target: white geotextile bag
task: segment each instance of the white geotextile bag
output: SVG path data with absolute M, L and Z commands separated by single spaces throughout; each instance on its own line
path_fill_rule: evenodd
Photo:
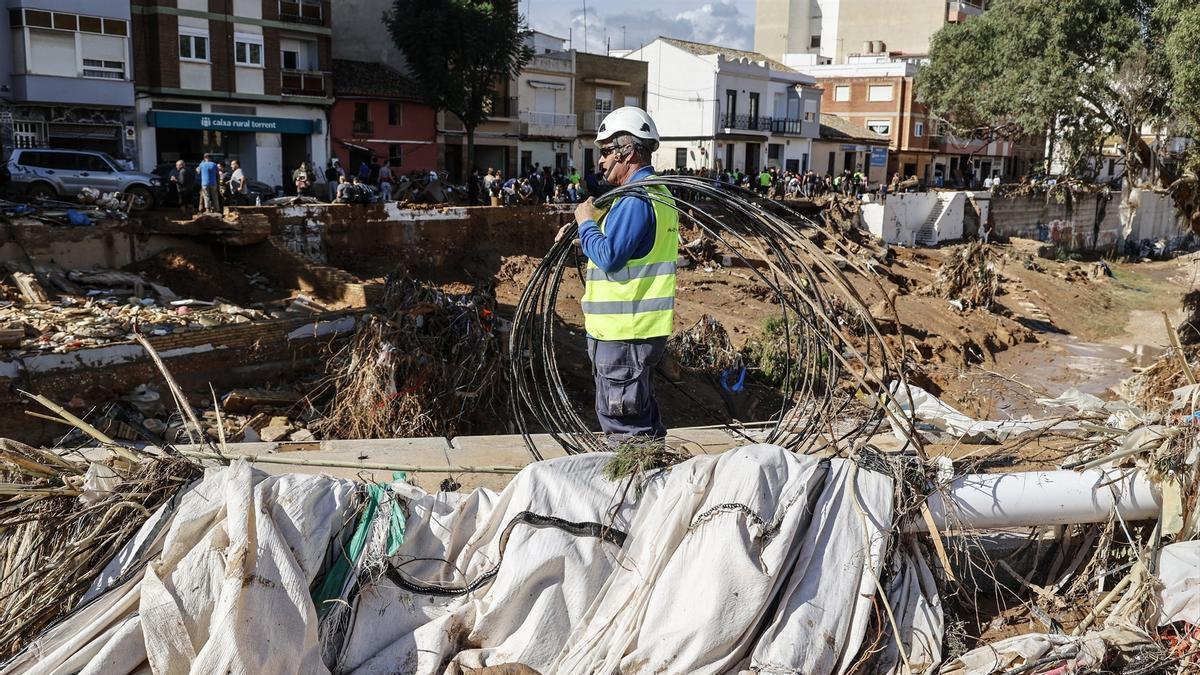
M 338 671 L 356 674 L 458 672 L 462 669 L 520 663 L 544 673 L 653 672 L 723 673 L 753 667 L 763 672 L 844 673 L 860 650 L 870 620 L 886 534 L 891 527 L 891 478 L 857 470 L 845 460 L 823 461 L 761 444 L 684 462 L 650 480 L 638 498 L 600 474 L 610 455 L 586 455 L 542 462 L 525 469 L 500 496 L 483 490 L 462 498 L 413 492 L 404 545 L 393 560 L 396 572 L 382 572 L 357 595 L 349 637 Z M 622 549 L 611 537 L 628 534 Z
M 150 562 L 119 585 L 96 597 L 44 634 L 0 672 L 44 674 L 73 673 L 117 674 L 150 670 L 157 674 L 192 673 L 324 673 L 317 642 L 316 615 L 307 589 L 318 572 L 329 541 L 349 516 L 355 483 L 326 476 L 290 475 L 269 476 L 240 461 L 221 469 L 212 469 L 185 494 L 149 549 Z M 138 537 L 127 547 L 141 546 Z M 152 521 L 142 529 L 157 527 Z

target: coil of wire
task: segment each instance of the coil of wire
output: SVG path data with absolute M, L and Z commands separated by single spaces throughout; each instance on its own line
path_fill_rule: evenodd
M 667 205 L 679 213 L 680 221 L 699 228 L 738 260 L 754 279 L 770 289 L 781 315 L 787 353 L 780 405 L 755 441 L 773 443 L 798 452 L 811 452 L 824 448 L 848 449 L 877 432 L 888 415 L 897 416 L 882 393 L 905 377 L 899 360 L 893 355 L 864 302 L 838 265 L 870 279 L 873 273 L 854 264 L 850 255 L 834 256 L 824 250 L 816 241 L 841 241 L 823 227 L 784 204 L 714 180 L 683 176 L 656 176 L 610 190 L 595 201 L 601 209 L 624 197 L 636 197 Z M 563 278 L 577 265 L 576 227 L 554 244 L 535 270 L 516 307 L 509 344 L 509 387 L 514 422 L 535 459 L 542 459 L 531 434 L 544 429 L 570 454 L 610 449 L 604 441 L 575 410 L 563 382 L 555 352 L 556 307 Z M 669 188 L 671 199 L 644 188 L 658 185 Z M 734 431 L 749 438 L 737 425 L 722 419 Z

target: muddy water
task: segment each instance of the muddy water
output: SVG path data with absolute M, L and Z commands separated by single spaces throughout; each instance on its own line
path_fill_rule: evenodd
M 1107 399 L 1115 398 L 1115 390 L 1123 380 L 1133 376 L 1137 369 L 1148 365 L 1165 351 L 1156 345 L 1091 342 L 1068 335 L 1046 333 L 1039 335 L 1042 344 L 1022 345 L 998 355 L 994 371 L 1024 385 L 997 378 L 990 378 L 988 395 L 992 402 L 992 419 L 1001 419 L 1044 414 L 1044 409 L 1033 401 L 1034 395 L 1054 397 L 1071 388 Z

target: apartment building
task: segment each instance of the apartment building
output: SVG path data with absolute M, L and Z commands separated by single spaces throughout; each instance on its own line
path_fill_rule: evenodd
M 0 50 L 0 160 L 6 159 L 14 148 L 49 147 L 100 150 L 127 162 L 137 157 L 130 8 L 128 3 L 102 0 L 7 0 L 0 15 L 0 34 L 6 44 Z
M 135 72 L 140 160 L 143 170 L 178 159 L 196 161 L 206 152 L 225 159 L 238 159 L 251 177 L 292 190 L 290 173 L 304 161 L 323 167 L 328 158 L 327 114 L 332 101 L 331 64 L 331 0 L 132 0 L 133 46 L 137 63 L 146 65 Z
M 983 12 L 987 0 L 756 0 L 755 50 L 789 65 L 796 63 L 845 63 L 852 54 L 887 52 L 906 56 L 927 55 L 931 37 L 945 25 L 964 21 Z
M 932 183 L 939 168 L 940 138 L 935 137 L 936 125 L 931 123 L 928 110 L 917 101 L 914 84 L 917 65 L 913 61 L 851 57 L 851 63 L 802 66 L 804 71 L 815 77 L 823 92 L 821 111 L 832 114 L 890 139 L 890 151 L 887 172 L 888 177 L 898 172 L 905 176 L 915 176 Z
M 585 167 L 597 168 L 599 159 L 595 142 L 597 130 L 604 117 L 617 108 L 628 106 L 641 107 L 645 105 L 647 84 L 647 63 L 639 60 L 587 53 L 576 53 L 575 109 L 578 120 L 578 129 L 573 156 L 573 164 L 582 174 Z
M 566 170 L 571 163 L 571 156 L 577 133 L 577 120 L 575 112 L 575 94 L 576 52 L 565 48 L 566 39 L 533 30 L 526 38 L 526 43 L 533 51 L 532 58 L 519 75 L 515 84 L 519 110 L 520 129 L 519 152 L 519 168 L 522 174 L 532 171 L 535 166 Z
M 814 78 L 758 53 L 663 37 L 630 52 L 624 57 L 648 62 L 646 108 L 655 120 L 663 141 L 653 160 L 657 168 L 738 169 L 751 174 L 768 165 L 800 172 L 810 167 L 813 140 L 819 137 L 820 94 Z

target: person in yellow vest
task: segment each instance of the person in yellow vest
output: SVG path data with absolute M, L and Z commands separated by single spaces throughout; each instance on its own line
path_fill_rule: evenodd
M 596 415 L 611 445 L 633 437 L 665 438 L 666 433 L 652 387 L 655 367 L 662 358 L 673 326 L 678 235 L 678 215 L 669 191 L 663 186 L 647 186 L 638 194 L 619 197 L 603 215 L 595 206 L 593 197 L 579 204 L 575 211 L 579 243 L 588 260 L 582 309 L 596 389 Z M 604 118 L 597 132 L 601 171 L 607 183 L 618 186 L 636 183 L 653 175 L 651 156 L 660 143 L 655 123 L 643 109 L 626 106 L 613 111 Z M 560 230 L 559 237 L 564 236 L 569 225 Z

